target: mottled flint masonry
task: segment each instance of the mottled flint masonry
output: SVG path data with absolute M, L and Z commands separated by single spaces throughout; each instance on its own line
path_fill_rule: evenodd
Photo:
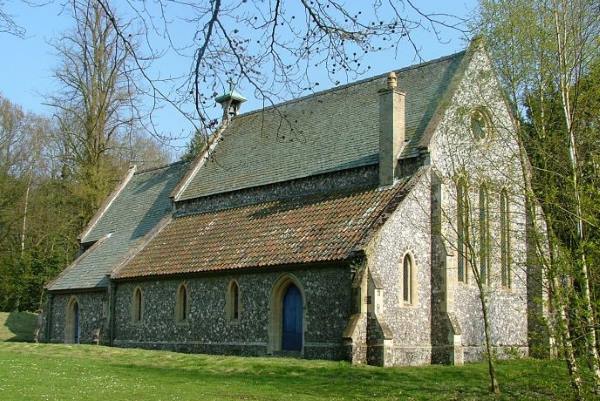
M 401 174 L 413 173 L 419 165 L 430 165 L 426 173 L 365 247 L 357 251 L 359 260 L 337 265 L 318 265 L 216 273 L 178 278 L 115 282 L 113 345 L 127 347 L 137 347 L 220 354 L 264 355 L 269 352 L 272 286 L 285 273 L 293 274 L 303 288 L 305 307 L 304 358 L 343 359 L 386 366 L 437 363 L 459 363 L 481 359 L 483 355 L 483 325 L 477 287 L 473 280 L 463 283 L 457 281 L 456 222 L 456 177 L 459 170 L 468 176 L 473 189 L 469 194 L 472 205 L 478 205 L 478 184 L 486 180 L 490 185 L 490 229 L 492 237 L 491 282 L 488 288 L 489 310 L 493 348 L 500 357 L 528 353 L 533 333 L 540 333 L 536 324 L 543 309 L 537 301 L 543 298 L 541 281 L 528 257 L 524 200 L 519 191 L 522 187 L 517 144 L 512 136 L 511 119 L 485 53 L 476 52 L 452 98 L 447 100 L 428 149 L 421 149 L 419 157 L 401 160 Z M 378 168 L 363 167 L 185 201 L 176 205 L 176 213 L 198 213 L 287 197 L 373 186 L 378 183 Z M 510 194 L 511 228 L 512 287 L 508 290 L 500 285 L 499 222 L 499 189 L 506 187 Z M 82 313 L 82 342 L 91 342 L 94 328 L 105 327 L 108 296 L 103 293 L 76 294 Z M 478 142 L 471 136 L 469 116 L 472 110 L 483 105 L 491 111 L 496 128 L 490 138 Z M 71 295 L 56 294 L 53 298 L 50 341 L 63 342 L 65 309 Z M 415 273 L 415 295 L 412 305 L 404 305 L 402 298 L 402 260 L 407 253 L 413 258 Z M 233 278 L 238 282 L 241 296 L 240 321 L 228 321 L 226 314 L 227 287 Z M 187 322 L 175 323 L 176 288 L 183 282 L 187 284 L 190 308 Z M 139 324 L 131 321 L 132 292 L 138 287 L 143 290 L 143 319 Z
M 304 196 L 323 193 L 348 191 L 358 188 L 373 187 L 377 185 L 378 179 L 378 171 L 377 166 L 367 166 L 326 174 L 253 188 L 244 189 L 232 192 L 183 201 L 176 204 L 178 214 L 209 212 L 229 208 L 298 196 Z
M 106 310 L 107 306 L 106 293 L 102 292 L 86 292 L 71 294 L 55 294 L 52 298 L 52 318 L 50 319 L 49 338 L 45 333 L 43 337 L 46 342 L 57 342 L 61 343 L 65 341 L 66 312 L 69 301 L 73 298 L 77 300 L 80 312 L 80 333 L 81 343 L 92 343 L 94 338 L 94 331 L 98 329 L 105 330 L 106 318 Z M 48 321 L 45 318 L 44 322 Z
M 270 304 L 273 287 L 278 279 L 286 273 L 275 271 L 260 273 L 223 274 L 184 279 L 129 282 L 118 285 L 116 293 L 115 314 L 115 345 L 149 348 L 163 348 L 181 351 L 219 354 L 266 355 L 269 340 Z M 304 358 L 343 359 L 345 350 L 342 341 L 342 333 L 349 318 L 351 306 L 351 270 L 347 264 L 338 267 L 316 266 L 310 269 L 290 270 L 304 290 L 304 315 L 305 323 L 304 346 Z M 225 305 L 228 285 L 234 278 L 239 285 L 240 295 L 240 320 L 232 321 L 227 318 Z M 185 322 L 175 323 L 175 307 L 177 287 L 184 281 L 187 285 L 189 300 L 189 315 Z M 143 318 L 141 323 L 133 323 L 131 317 L 132 292 L 139 287 L 143 292 Z
M 393 344 L 390 349 L 391 355 L 390 365 L 426 364 L 430 362 L 431 345 L 430 338 L 431 319 L 430 310 L 431 297 L 430 278 L 431 271 L 429 223 L 429 181 L 426 175 L 390 217 L 369 245 L 367 254 L 370 272 L 379 276 L 383 287 L 382 313 L 377 316 L 379 321 L 387 325 L 391 331 L 393 338 Z M 402 260 L 407 253 L 413 258 L 416 280 L 415 296 L 411 305 L 404 305 L 402 297 Z
M 449 304 L 447 312 L 454 318 L 460 332 L 465 362 L 482 358 L 483 324 L 477 286 L 472 278 L 467 283 L 457 282 L 456 223 L 456 192 L 455 179 L 459 172 L 468 176 L 470 188 L 469 195 L 471 204 L 477 207 L 479 185 L 485 181 L 489 187 L 489 214 L 492 250 L 490 280 L 488 295 L 492 341 L 501 355 L 508 349 L 524 355 L 528 352 L 527 289 L 528 278 L 526 272 L 528 248 L 526 238 L 525 204 L 521 191 L 523 187 L 518 148 L 510 115 L 500 94 L 501 90 L 492 72 L 489 59 L 484 53 L 478 52 L 474 56 L 465 73 L 465 77 L 458 87 L 437 128 L 430 146 L 431 161 L 440 182 L 443 240 L 438 239 L 437 252 L 445 248 L 447 255 L 437 255 L 439 266 L 432 265 L 432 269 L 442 274 L 433 280 L 442 287 L 432 292 L 434 301 L 440 290 L 446 292 L 448 300 L 440 303 Z M 510 198 L 512 285 L 510 289 L 502 288 L 500 274 L 500 220 L 499 216 L 500 204 L 499 196 L 501 188 L 507 188 Z M 484 105 L 490 112 L 495 128 L 488 138 L 478 142 L 468 132 L 470 111 Z M 433 326 L 439 325 L 438 330 L 448 332 L 449 319 L 439 319 Z M 474 218 L 475 236 L 474 247 L 478 249 L 478 223 Z M 440 317 L 444 314 L 442 306 L 435 309 Z

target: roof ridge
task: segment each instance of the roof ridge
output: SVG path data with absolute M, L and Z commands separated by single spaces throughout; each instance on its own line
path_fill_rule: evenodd
M 174 162 L 164 164 L 157 166 L 139 170 L 134 173 L 134 175 L 138 175 L 144 173 L 151 172 L 157 170 L 164 169 L 180 164 L 184 164 L 189 162 L 184 160 L 183 160 L 179 160 Z
M 362 84 L 386 77 L 389 73 L 389 72 L 384 73 L 362 79 L 319 91 L 306 95 L 273 104 L 270 106 L 259 109 L 249 111 L 238 115 L 232 118 L 232 121 L 258 113 L 284 106 L 292 104 L 309 99 L 313 97 L 317 97 L 337 91 L 349 88 L 353 86 Z M 460 51 L 416 64 L 414 64 L 398 69 L 392 70 L 397 73 L 401 73 L 415 69 L 442 62 L 456 57 L 467 52 L 467 48 Z
M 113 276 L 118 277 L 119 272 L 140 252 L 145 249 L 152 239 L 153 239 L 173 220 L 173 216 L 171 214 L 167 214 L 147 233 L 142 237 L 136 245 L 130 247 L 125 255 L 117 262 L 112 266 L 112 270 L 107 274 L 112 278 Z
M 178 182 L 172 190 L 169 197 L 175 201 L 179 201 L 181 196 L 187 189 L 189 185 L 193 180 L 200 169 L 210 157 L 212 153 L 218 145 L 222 138 L 224 132 L 229 125 L 229 119 L 223 119 L 211 134 L 207 138 L 202 149 L 198 153 L 190 162 L 190 166 L 184 175 L 180 178 Z

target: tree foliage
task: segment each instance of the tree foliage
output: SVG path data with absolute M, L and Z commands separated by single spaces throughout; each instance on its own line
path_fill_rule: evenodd
M 586 383 L 581 373 L 591 370 L 590 387 L 594 393 L 600 393 L 600 369 L 597 332 L 598 326 L 598 200 L 597 163 L 600 146 L 598 139 L 598 76 L 600 24 L 599 7 L 597 1 L 581 0 L 572 1 L 554 0 L 525 1 L 519 0 L 483 0 L 478 29 L 486 36 L 502 82 L 517 115 L 520 128 L 519 137 L 532 170 L 523 172 L 530 185 L 530 204 L 540 206 L 545 224 L 537 228 L 547 230 L 548 248 L 539 250 L 551 298 L 550 326 L 568 366 L 577 399 L 585 398 Z
M 99 3 L 89 0 L 79 0 L 72 3 L 71 11 L 75 27 L 55 42 L 54 46 L 61 63 L 56 69 L 54 74 L 61 90 L 49 96 L 49 104 L 55 109 L 60 131 L 59 140 L 63 173 L 71 176 L 78 184 L 74 190 L 83 201 L 83 218 L 88 219 L 90 212 L 97 209 L 123 171 L 122 160 L 135 160 L 135 155 L 131 154 L 132 145 L 143 140 L 143 130 L 146 116 L 141 105 L 139 87 L 134 82 L 140 80 L 133 67 L 134 62 L 130 52 L 121 46 L 115 28 L 121 24 L 115 16 L 108 17 Z M 144 160 L 150 163 L 161 163 L 162 155 L 155 153 L 156 160 Z
M 144 119 L 132 81 L 137 78 L 129 68 L 130 55 L 119 47 L 112 24 L 96 2 L 73 2 L 74 29 L 64 34 L 54 45 L 62 61 L 54 74 L 62 90 L 49 95 L 49 102 L 56 110 L 55 119 L 37 116 L 25 111 L 0 95 L 0 273 L 4 279 L 0 282 L 0 310 L 36 310 L 40 305 L 44 286 L 72 261 L 79 249 L 77 237 L 87 222 L 132 163 L 145 167 L 150 167 L 168 162 L 170 156 L 162 144 L 144 131 Z
M 174 2 L 159 0 L 150 5 L 142 1 L 132 1 L 121 7 L 120 11 L 131 16 L 131 25 L 115 27 L 122 44 L 139 60 L 172 51 L 190 59 L 188 72 L 181 77 L 156 79 L 144 66 L 138 65 L 155 98 L 168 103 L 184 114 L 204 136 L 210 135 L 211 111 L 215 96 L 232 82 L 253 91 L 255 96 L 266 105 L 272 105 L 275 101 L 317 90 L 325 83 L 337 84 L 370 72 L 369 55 L 389 49 L 397 49 L 401 43 L 410 43 L 417 57 L 421 48 L 413 37 L 419 32 L 427 30 L 442 41 L 444 30 L 462 30 L 464 20 L 451 15 L 424 11 L 412 0 L 388 0 L 373 2 L 346 2 L 335 0 L 271 0 L 262 2 L 242 0 L 214 0 L 198 2 Z M 133 27 L 141 27 L 140 33 L 144 38 L 144 47 L 136 49 L 129 39 Z M 108 15 L 112 15 L 116 7 L 108 0 L 97 0 Z M 326 70 L 326 82 L 321 82 L 313 76 Z M 186 37 L 179 34 L 175 43 L 175 30 L 188 32 Z

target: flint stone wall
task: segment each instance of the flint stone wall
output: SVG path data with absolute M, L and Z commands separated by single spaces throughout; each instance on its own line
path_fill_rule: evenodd
M 278 271 L 231 274 L 215 274 L 189 278 L 117 283 L 115 302 L 115 333 L 114 346 L 135 347 L 215 354 L 227 354 L 259 356 L 268 354 L 269 334 L 271 319 L 270 305 L 273 286 L 285 272 Z M 341 338 L 351 312 L 351 286 L 352 274 L 348 265 L 336 266 L 321 266 L 289 271 L 299 282 L 304 292 L 304 345 L 302 357 L 324 359 L 345 359 L 347 355 Z M 232 279 L 237 281 L 240 293 L 240 312 L 238 320 L 229 320 L 226 313 L 227 288 Z M 175 322 L 176 292 L 181 283 L 186 283 L 189 300 L 189 313 L 185 322 Z M 143 292 L 143 315 L 141 323 L 133 322 L 131 313 L 133 292 L 138 286 Z
M 75 298 L 78 302 L 80 317 L 80 343 L 93 343 L 94 337 L 94 331 L 100 329 L 100 340 L 104 342 L 103 335 L 105 329 L 107 306 L 105 292 L 86 292 L 82 293 L 54 294 L 52 298 L 51 315 L 48 337 L 44 334 L 44 341 L 56 343 L 65 343 L 65 330 L 67 315 L 67 306 L 71 298 Z M 41 329 L 45 332 L 45 324 Z M 47 317 L 44 317 L 44 325 L 46 322 Z
M 371 165 L 362 167 L 338 171 L 334 173 L 329 173 L 278 183 L 266 185 L 255 188 L 248 188 L 236 191 L 183 201 L 176 203 L 177 214 L 198 213 L 213 211 L 228 208 L 240 207 L 244 205 L 265 202 L 275 199 L 283 199 L 296 196 L 303 196 L 362 188 L 369 188 L 376 187 L 378 183 L 378 165 Z
M 393 213 L 370 243 L 368 249 L 369 269 L 380 277 L 383 288 L 383 314 L 377 318 L 390 328 L 393 336 L 393 345 L 389 351 L 392 365 L 419 365 L 431 363 L 431 290 L 430 277 L 431 271 L 430 200 L 430 182 L 428 174 L 423 174 L 417 184 Z M 414 285 L 414 298 L 411 305 L 404 304 L 402 293 L 403 277 L 403 261 L 406 254 L 411 256 L 415 276 Z
M 490 284 L 486 288 L 489 307 L 492 343 L 501 356 L 512 353 L 527 354 L 528 346 L 527 307 L 527 248 L 524 198 L 522 194 L 523 186 L 518 144 L 515 137 L 515 129 L 491 66 L 491 62 L 484 52 L 476 52 L 465 72 L 465 77 L 458 85 L 433 135 L 431 146 L 431 163 L 441 179 L 443 218 L 442 227 L 449 263 L 451 279 L 447 284 L 448 294 L 453 300 L 451 311 L 455 314 L 461 330 L 465 361 L 481 360 L 484 341 L 483 320 L 477 286 L 470 267 L 466 268 L 468 277 L 467 282 L 458 282 L 457 277 L 457 242 L 456 179 L 461 176 L 466 178 L 469 186 L 468 194 L 471 207 L 470 219 L 471 245 L 479 253 L 479 188 L 484 182 L 487 188 L 490 240 Z M 500 223 L 500 192 L 506 188 L 509 197 L 510 225 L 511 288 L 505 288 L 501 286 Z M 489 129 L 485 138 L 475 138 L 470 128 L 472 112 L 478 108 L 484 108 L 489 114 L 493 128 Z M 480 267 L 478 253 L 475 257 L 475 267 Z

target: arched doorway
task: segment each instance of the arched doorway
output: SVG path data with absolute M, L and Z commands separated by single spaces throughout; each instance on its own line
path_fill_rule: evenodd
M 293 274 L 283 274 L 275 283 L 272 290 L 270 304 L 269 344 L 268 348 L 268 352 L 274 353 L 285 352 L 303 352 L 304 340 L 306 304 L 304 290 L 301 284 Z
M 281 348 L 285 351 L 301 351 L 302 347 L 302 340 L 303 312 L 302 297 L 300 291 L 294 284 L 290 284 L 287 289 L 283 298 L 282 317 L 282 341 Z
M 71 343 L 78 344 L 80 341 L 80 309 L 77 300 L 73 297 L 69 302 L 67 306 L 66 322 L 65 327 L 65 343 Z

